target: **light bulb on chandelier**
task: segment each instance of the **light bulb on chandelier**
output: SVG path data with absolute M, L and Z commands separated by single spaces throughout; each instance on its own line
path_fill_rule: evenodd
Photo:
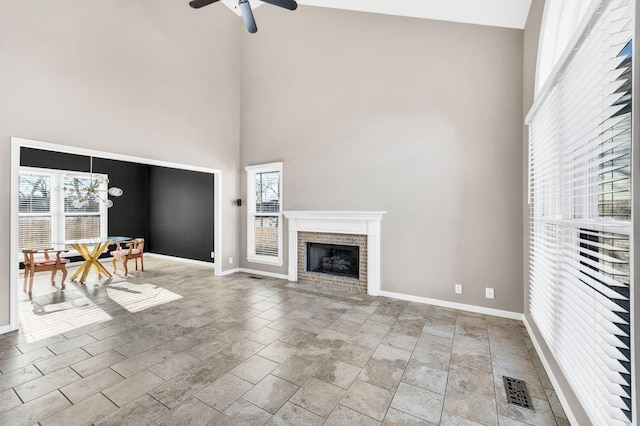
M 106 177 L 100 176 L 93 177 L 93 157 L 90 157 L 90 175 L 89 180 L 77 177 L 73 177 L 71 184 L 68 186 L 66 185 L 61 188 L 66 194 L 77 197 L 72 202 L 72 206 L 77 209 L 83 208 L 91 202 L 103 202 L 108 209 L 113 206 L 113 202 L 107 196 L 119 197 L 123 194 L 123 190 L 117 187 L 108 187 L 109 180 Z

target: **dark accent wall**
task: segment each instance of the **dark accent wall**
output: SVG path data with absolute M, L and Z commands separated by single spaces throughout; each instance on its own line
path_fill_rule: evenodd
M 149 233 L 154 236 L 151 242 L 152 251 L 156 253 L 204 261 L 211 261 L 210 252 L 214 250 L 214 205 L 213 200 L 214 178 L 212 174 L 154 166 L 149 166 L 149 192 L 150 196 Z
M 117 186 L 125 191 L 121 197 L 110 197 L 115 204 L 108 210 L 108 223 L 109 235 L 118 236 L 125 236 L 135 238 L 145 238 L 145 242 L 151 240 L 148 227 L 149 217 L 149 186 L 148 165 L 100 158 L 94 158 L 94 172 L 109 174 L 109 186 Z
M 109 175 L 110 185 L 120 187 L 124 192 L 120 198 L 111 197 L 114 203 L 108 212 L 109 235 L 145 238 L 145 251 L 203 261 L 211 261 L 210 252 L 214 251 L 213 238 L 214 227 L 213 192 L 213 174 L 175 169 L 94 157 L 92 170 L 96 173 L 103 173 Z M 21 166 L 85 172 L 90 172 L 90 159 L 86 156 L 22 147 L 20 157 Z

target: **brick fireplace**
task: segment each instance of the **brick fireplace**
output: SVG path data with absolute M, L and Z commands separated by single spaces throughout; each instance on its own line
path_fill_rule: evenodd
M 320 285 L 334 287 L 363 292 L 377 296 L 380 290 L 380 222 L 384 212 L 334 212 L 312 211 L 284 211 L 284 216 L 288 219 L 289 241 L 288 277 L 290 281 L 303 281 Z M 325 265 L 338 264 L 333 273 L 322 268 L 310 267 L 307 251 L 310 242 L 329 247 L 317 262 Z M 351 249 L 358 252 L 357 258 L 348 258 L 341 254 Z M 350 268 L 352 273 L 340 273 Z
M 318 232 L 302 232 L 298 231 L 297 246 L 298 254 L 297 265 L 298 279 L 302 281 L 328 286 L 363 292 L 367 292 L 367 260 L 368 256 L 367 247 L 367 239 L 366 235 L 348 234 L 322 233 Z M 316 271 L 309 267 L 309 257 L 308 251 L 309 243 L 316 243 L 330 246 L 355 247 L 358 249 L 358 277 L 352 277 Z

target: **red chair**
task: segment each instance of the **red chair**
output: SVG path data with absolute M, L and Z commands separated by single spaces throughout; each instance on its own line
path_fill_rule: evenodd
M 116 264 L 117 260 L 122 260 L 123 266 L 124 266 L 125 276 L 128 275 L 128 269 L 127 264 L 128 260 L 133 259 L 135 260 L 135 270 L 138 271 L 138 259 L 140 259 L 141 271 L 144 272 L 144 264 L 143 260 L 144 246 L 144 238 L 138 238 L 122 243 L 117 243 L 116 250 L 110 252 L 110 254 L 113 258 L 112 262 L 114 271 L 115 274 L 117 268 Z M 124 248 L 120 245 L 124 245 Z
M 28 294 L 32 293 L 34 273 L 44 271 L 51 271 L 51 283 L 55 287 L 55 275 L 58 270 L 62 271 L 61 289 L 65 288 L 64 282 L 67 275 L 66 264 L 69 263 L 69 259 L 61 258 L 61 253 L 65 253 L 69 250 L 55 250 L 51 248 L 34 250 L 26 249 L 22 250 L 24 257 L 24 264 L 25 268 L 24 277 L 24 286 L 23 290 L 27 292 L 27 280 L 29 280 L 29 285 Z M 44 254 L 44 260 L 36 256 Z M 55 259 L 50 258 L 50 254 L 55 254 Z

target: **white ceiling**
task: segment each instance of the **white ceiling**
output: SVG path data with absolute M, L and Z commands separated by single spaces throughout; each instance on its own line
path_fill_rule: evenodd
M 300 5 L 304 5 L 394 15 L 465 23 L 522 29 L 524 28 L 531 3 L 531 0 L 296 0 Z M 237 0 L 222 0 L 226 5 L 237 13 Z M 264 3 L 257 0 L 252 0 L 252 9 Z

